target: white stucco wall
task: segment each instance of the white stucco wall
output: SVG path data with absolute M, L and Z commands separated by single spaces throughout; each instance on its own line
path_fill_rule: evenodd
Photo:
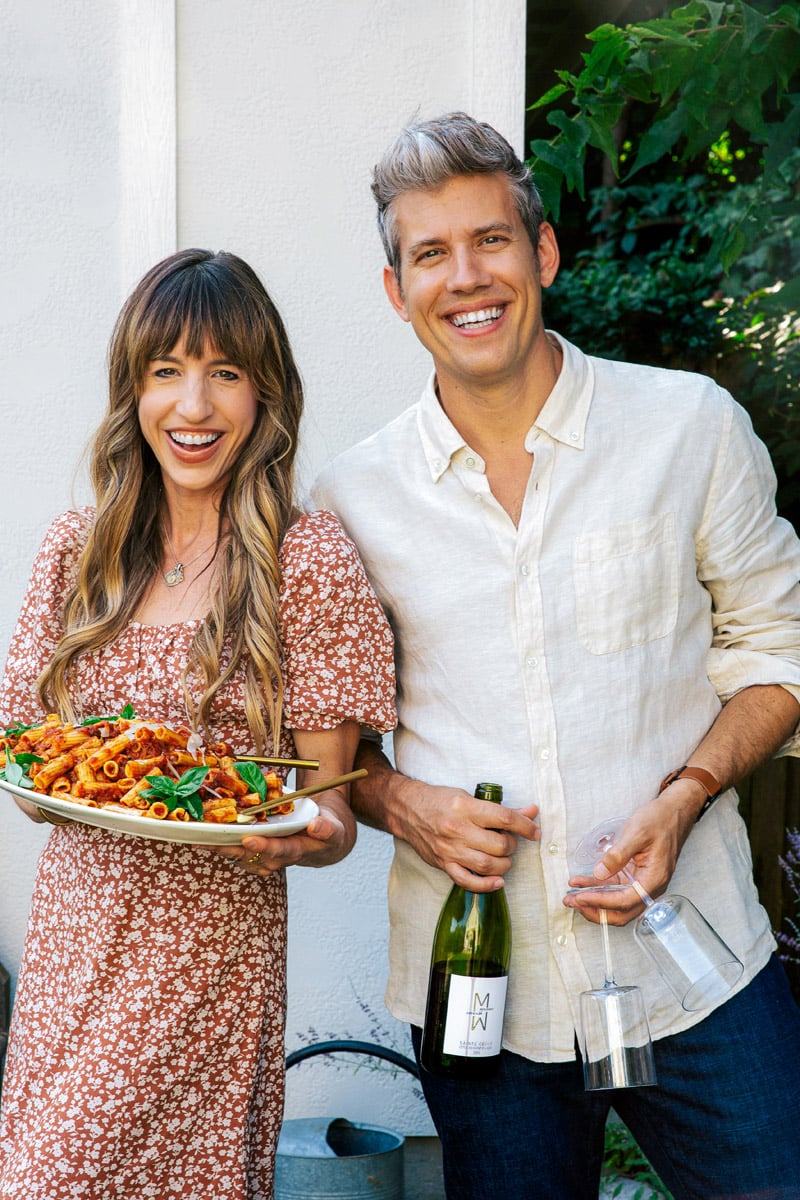
M 0 76 L 2 80 L 3 169 L 0 173 L 0 210 L 3 232 L 3 262 L 0 287 L 0 424 L 4 460 L 0 476 L 0 521 L 3 569 L 0 578 L 0 655 L 4 656 L 36 548 L 50 519 L 68 505 L 79 454 L 103 407 L 105 344 L 120 298 L 120 179 L 117 137 L 120 114 L 120 69 L 117 20 L 106 0 L 84 0 L 78 21 L 74 2 L 49 0 L 43 5 L 4 5 L 0 35 Z M 4 794 L 0 798 L 0 960 L 15 974 L 19 960 L 36 859 L 47 832 L 23 819 Z
M 493 123 L 522 148 L 524 77 L 524 0 L 405 0 L 295 0 L 291 6 L 262 0 L 178 0 L 173 32 L 171 0 L 44 0 L 34 8 L 6 10 L 0 44 L 8 157 L 15 170 L 0 176 L 0 200 L 6 234 L 0 343 L 5 368 L 0 393 L 4 450 L 0 502 L 4 570 L 0 578 L 0 656 L 5 652 L 35 548 L 49 518 L 69 504 L 74 466 L 103 405 L 105 347 L 119 303 L 140 272 L 176 244 L 235 250 L 259 271 L 283 312 L 308 391 L 299 468 L 304 485 L 330 456 L 383 423 L 417 397 L 427 370 L 426 356 L 388 306 L 381 287 L 382 258 L 369 191 L 369 169 L 406 118 L 462 107 Z M 385 878 L 390 855 L 389 838 L 364 829 L 352 857 L 332 869 L 290 872 L 291 918 L 287 1049 L 332 1036 L 356 1037 L 407 1050 L 406 1032 L 385 1013 Z M 409 1078 L 351 1058 L 337 1065 L 317 1058 L 289 1072 L 287 1116 L 342 1115 L 417 1133 L 430 1131 L 427 1114 Z M 46 832 L 29 824 L 0 795 L 0 959 L 16 974 L 35 865 Z

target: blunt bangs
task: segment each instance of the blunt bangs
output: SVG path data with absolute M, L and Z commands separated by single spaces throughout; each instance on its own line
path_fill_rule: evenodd
M 128 330 L 131 373 L 138 391 L 144 383 L 149 362 L 169 354 L 183 337 L 186 354 L 199 358 L 207 348 L 245 371 L 259 391 L 264 375 L 264 365 L 275 353 L 269 314 L 264 311 L 265 294 L 254 274 L 251 282 L 241 268 L 245 265 L 231 256 L 219 254 L 205 260 L 183 265 L 156 282 L 150 294 L 145 297 L 137 319 L 132 320 Z

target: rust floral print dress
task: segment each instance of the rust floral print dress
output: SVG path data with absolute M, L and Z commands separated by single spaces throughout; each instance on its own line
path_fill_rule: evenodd
M 4 1200 L 265 1200 L 272 1195 L 274 1155 L 283 1106 L 286 917 L 285 875 L 253 876 L 207 849 L 140 839 L 76 824 L 53 829 L 39 863 L 13 1018 L 4 1085 L 0 1148 L 0 1197 Z M 331 513 L 317 513 L 300 518 L 287 534 L 282 550 L 281 626 L 286 694 L 281 752 L 292 753 L 291 728 L 329 729 L 350 718 L 384 731 L 395 724 L 391 633 L 354 549 Z M 80 660 L 75 684 L 83 715 L 114 713 L 131 701 L 139 715 L 186 724 L 180 679 L 198 622 L 163 626 L 130 625 L 115 644 Z M 0 720 L 32 722 L 43 716 L 34 683 L 60 637 L 60 615 L 92 513 L 68 513 L 53 524 L 40 550 L 7 661 L 0 699 Z M 253 752 L 243 710 L 242 678 L 235 679 L 215 707 L 220 717 L 212 732 L 240 753 Z

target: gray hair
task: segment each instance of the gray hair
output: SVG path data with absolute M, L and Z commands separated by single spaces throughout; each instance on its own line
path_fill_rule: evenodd
M 399 237 L 392 207 L 397 196 L 412 190 L 434 190 L 456 177 L 478 174 L 504 174 L 508 180 L 515 205 L 535 251 L 538 246 L 540 224 L 544 219 L 544 208 L 530 172 L 504 137 L 488 124 L 479 122 L 462 112 L 453 112 L 428 121 L 414 121 L 401 130 L 373 170 L 372 192 L 378 206 L 377 221 L 387 260 L 400 280 Z

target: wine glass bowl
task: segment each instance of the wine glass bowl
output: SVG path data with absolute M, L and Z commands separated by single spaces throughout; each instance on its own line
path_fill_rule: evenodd
M 726 996 L 743 974 L 743 964 L 711 926 L 689 899 L 677 894 L 670 894 L 650 903 L 634 927 L 634 935 L 638 943 L 653 961 L 662 977 L 686 1011 L 695 1011 L 714 1006 Z
M 582 992 L 580 998 L 580 1047 L 583 1064 L 584 1086 L 589 1091 L 653 1085 L 657 1082 L 652 1046 L 643 997 L 639 987 L 611 983 L 603 988 Z

